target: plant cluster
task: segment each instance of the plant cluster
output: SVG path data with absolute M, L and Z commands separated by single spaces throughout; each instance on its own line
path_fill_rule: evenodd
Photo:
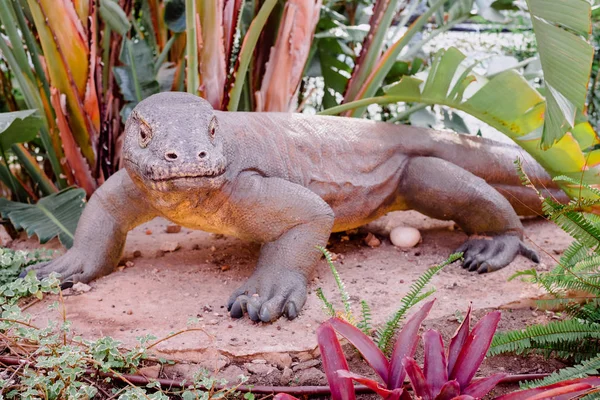
M 533 269 L 514 275 L 524 277 L 546 290 L 553 297 L 539 301 L 541 308 L 561 308 L 566 315 L 565 319 L 551 322 L 545 325 L 534 325 L 521 330 L 497 334 L 490 349 L 490 355 L 511 352 L 526 354 L 532 352 L 561 358 L 577 364 L 559 371 L 540 382 L 527 385 L 531 387 L 543 384 L 553 384 L 564 380 L 598 374 L 600 366 L 600 217 L 586 211 L 600 202 L 584 199 L 574 200 L 567 204 L 560 204 L 551 198 L 545 198 L 538 192 L 539 196 L 543 202 L 543 208 L 547 217 L 575 239 L 564 252 L 555 268 L 548 272 L 540 273 Z M 528 176 L 523 172 L 521 164 L 518 160 L 517 166 L 524 184 L 536 190 Z M 569 177 L 556 177 L 567 182 L 573 182 Z M 595 188 L 588 186 L 588 190 L 599 192 Z
M 0 247 L 0 286 L 13 282 L 27 266 L 48 260 L 52 258 L 52 251 L 44 250 L 36 250 L 32 252 L 28 252 L 19 250 L 13 250 Z
M 411 308 L 431 295 L 435 292 L 435 288 L 431 288 L 425 291 L 426 287 L 431 281 L 434 276 L 446 266 L 453 263 L 462 257 L 462 253 L 456 253 L 451 255 L 444 261 L 438 265 L 431 267 L 420 276 L 410 287 L 407 294 L 400 301 L 400 306 L 396 312 L 387 320 L 385 324 L 379 327 L 375 331 L 375 342 L 380 350 L 386 354 L 390 354 L 392 350 L 392 340 L 406 314 Z M 318 247 L 323 254 L 335 280 L 344 309 L 344 311 L 336 311 L 333 305 L 326 297 L 321 288 L 316 289 L 317 297 L 322 301 L 324 311 L 330 316 L 342 319 L 355 326 L 367 335 L 371 335 L 373 328 L 371 324 L 371 308 L 365 300 L 360 300 L 360 319 L 357 321 L 352 311 L 352 306 L 350 302 L 350 297 L 340 276 L 333 262 L 331 254 L 328 250 L 322 247 Z
M 0 375 L 0 399 L 77 399 L 110 398 L 121 400 L 144 399 L 165 400 L 177 395 L 185 400 L 236 397 L 242 397 L 236 390 L 237 386 L 226 388 L 226 382 L 210 377 L 207 371 L 199 371 L 191 382 L 183 383 L 183 389 L 164 388 L 156 381 L 151 380 L 145 387 L 137 387 L 130 383 L 125 374 L 136 373 L 139 367 L 153 363 L 166 364 L 167 360 L 156 360 L 148 356 L 148 350 L 161 341 L 150 335 L 137 338 L 139 343 L 134 349 L 121 349 L 121 343 L 108 336 L 89 341 L 73 336 L 69 321 L 65 319 L 60 323 L 51 323 L 45 328 L 36 327 L 18 302 L 23 298 L 31 296 L 42 298 L 46 293 L 60 294 L 59 281 L 54 275 L 41 281 L 30 274 L 0 286 L 0 362 L 2 368 Z M 49 306 L 51 310 L 60 311 L 61 305 L 57 302 Z M 173 334 L 169 337 L 195 329 L 190 328 Z M 18 260 L 23 254 L 15 254 L 11 259 Z M 243 398 L 252 399 L 252 393 L 247 393 Z
M 316 331 L 323 364 L 331 390 L 332 400 L 355 398 L 355 390 L 352 381 L 363 384 L 375 392 L 383 399 L 466 400 L 483 398 L 506 376 L 502 372 L 485 378 L 473 379 L 487 352 L 500 319 L 500 314 L 497 310 L 486 315 L 470 330 L 470 308 L 445 351 L 441 335 L 436 330 L 428 330 L 423 336 L 424 362 L 422 369 L 413 358 L 419 341 L 419 328 L 433 306 L 434 300 L 424 304 L 406 323 L 397 336 L 389 361 L 372 339 L 354 326 L 338 318 L 333 318 L 321 325 Z M 588 394 L 596 391 L 595 387 L 600 385 L 600 378 L 583 378 L 548 386 L 520 391 L 495 398 L 495 400 L 538 399 L 565 399 Z M 336 333 L 344 337 L 356 348 L 378 376 L 379 381 L 349 371 L 347 362 Z M 274 398 L 283 400 L 295 398 L 286 394 L 279 394 Z M 404 386 L 404 381 L 407 376 L 412 393 Z

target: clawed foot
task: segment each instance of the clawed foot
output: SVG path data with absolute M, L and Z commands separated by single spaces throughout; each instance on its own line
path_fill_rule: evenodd
M 507 234 L 483 238 L 471 238 L 455 251 L 458 252 L 463 252 L 463 262 L 462 267 L 470 271 L 476 271 L 479 273 L 484 273 L 498 270 L 509 264 L 519 254 L 525 256 L 537 264 L 539 261 L 539 257 L 536 252 L 524 244 L 518 236 Z
M 98 277 L 109 273 L 111 269 L 110 266 L 99 266 L 94 257 L 80 256 L 78 252 L 70 249 L 67 253 L 53 260 L 33 265 L 27 268 L 19 276 L 24 277 L 28 272 L 33 270 L 38 278 L 41 279 L 48 277 L 52 272 L 60 274 L 61 286 L 63 290 L 71 287 L 78 282 L 86 283 Z
M 228 309 L 232 318 L 240 318 L 247 312 L 250 319 L 254 321 L 271 322 L 284 315 L 291 320 L 297 317 L 306 300 L 307 293 L 306 289 L 307 285 L 306 279 L 302 273 L 287 270 L 269 273 L 256 272 L 249 280 L 232 294 L 228 302 Z

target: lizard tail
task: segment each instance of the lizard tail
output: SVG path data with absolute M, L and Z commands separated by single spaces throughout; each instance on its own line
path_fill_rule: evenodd
M 543 215 L 541 206 L 542 202 L 538 195 L 532 188 L 523 186 L 514 161 L 520 159 L 525 173 L 544 197 L 550 197 L 561 203 L 567 203 L 570 199 L 557 185 L 545 169 L 523 149 L 515 144 L 501 142 L 489 139 L 464 135 L 449 134 L 443 134 L 433 138 L 435 145 L 430 147 L 430 155 L 445 159 L 465 169 L 483 179 L 501 193 L 511 204 L 518 214 L 524 216 Z

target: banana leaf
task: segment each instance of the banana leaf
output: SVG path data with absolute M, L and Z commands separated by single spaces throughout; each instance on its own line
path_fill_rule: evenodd
M 29 236 L 36 234 L 42 244 L 57 236 L 62 244 L 69 249 L 73 245 L 74 233 L 85 204 L 85 191 L 77 188 L 68 188 L 59 192 L 43 198 L 35 204 L 29 204 L 14 202 L 0 197 L 0 213 L 4 218 L 8 218 L 17 229 L 24 229 Z

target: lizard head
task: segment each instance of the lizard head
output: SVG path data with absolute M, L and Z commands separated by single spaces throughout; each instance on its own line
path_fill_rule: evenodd
M 134 181 L 150 189 L 164 192 L 180 190 L 205 190 L 216 189 L 222 186 L 225 180 L 224 174 L 227 166 L 227 160 L 223 151 L 223 140 L 219 127 L 219 122 L 210 103 L 199 97 L 184 93 L 169 92 L 157 94 L 140 102 L 131 113 L 126 123 L 123 150 L 124 166 Z

